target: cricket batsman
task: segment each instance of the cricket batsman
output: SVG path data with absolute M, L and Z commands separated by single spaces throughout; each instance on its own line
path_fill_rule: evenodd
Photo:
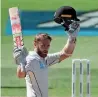
M 77 36 L 80 29 L 79 19 L 77 18 L 75 9 L 69 6 L 63 6 L 58 9 L 57 10 L 54 15 L 54 20 L 55 22 L 60 24 L 64 27 L 64 31 L 66 31 L 68 38 L 67 42 L 61 50 L 55 53 L 49 54 L 48 53 L 52 39 L 48 34 L 40 33 L 36 35 L 33 44 L 34 42 L 34 50 L 30 52 L 29 53 L 27 56 L 25 56 L 26 52 L 27 52 L 25 48 L 21 49 L 14 49 L 14 54 L 16 62 L 16 64 L 18 64 L 17 72 L 17 76 L 20 78 L 25 78 L 26 81 L 27 97 L 48 97 L 48 67 L 57 63 L 59 63 L 65 59 L 70 57 L 72 54 L 75 48 L 77 40 Z M 21 71 L 21 68 L 20 63 L 23 63 L 25 66 L 25 71 Z

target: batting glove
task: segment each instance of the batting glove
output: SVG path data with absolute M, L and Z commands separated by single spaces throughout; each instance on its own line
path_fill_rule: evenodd
M 80 29 L 80 25 L 78 21 L 73 21 L 72 24 L 69 25 L 69 31 L 68 29 L 67 33 L 69 37 L 69 39 L 71 39 L 76 38 Z
M 15 62 L 16 64 L 21 66 L 21 71 L 25 71 L 26 59 L 27 54 L 28 55 L 27 49 L 24 47 L 20 49 L 16 47 L 13 49 L 13 56 L 15 60 Z

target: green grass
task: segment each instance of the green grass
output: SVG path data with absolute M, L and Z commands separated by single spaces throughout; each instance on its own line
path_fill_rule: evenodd
M 70 96 L 71 94 L 71 68 L 52 68 L 54 69 L 50 69 L 49 74 L 49 83 L 48 81 L 49 85 L 49 95 L 51 96 L 55 96 L 59 97 L 63 96 L 64 97 L 66 94 L 66 96 Z M 21 87 L 19 88 L 3 88 L 2 91 L 2 95 L 4 96 L 8 95 L 9 96 L 18 96 L 22 95 L 20 96 L 25 96 L 26 89 Z M 91 97 L 98 96 L 97 94 L 98 84 L 97 82 L 98 78 L 97 79 L 98 70 L 96 69 L 91 69 L 90 73 L 91 71 Z M 84 70 L 84 95 L 86 95 L 86 91 L 85 93 L 86 89 L 86 70 Z M 80 95 L 78 94 L 79 92 L 79 82 L 78 77 L 79 79 L 79 72 L 77 67 L 77 95 Z M 16 85 L 19 85 L 19 81 L 18 84 Z
M 91 84 L 92 96 L 97 96 L 98 82 L 97 84 L 98 80 L 97 74 L 98 74 L 97 57 L 98 47 L 97 45 L 98 41 L 98 37 L 78 37 L 77 45 L 73 55 L 71 58 L 67 59 L 59 64 L 57 64 L 49 68 L 49 95 L 54 96 L 65 96 L 63 95 L 70 96 L 71 94 L 71 63 L 73 58 L 86 58 L 90 59 L 91 65 L 90 64 L 91 70 Z M 5 39 L 9 41 L 3 41 L 2 48 L 2 74 L 1 78 L 2 83 L 2 87 L 25 87 L 25 83 L 24 79 L 21 80 L 16 77 L 16 65 L 14 63 L 12 56 L 12 38 L 10 36 L 6 38 L 6 36 L 5 35 Z M 51 45 L 50 52 L 55 52 L 61 50 L 66 42 L 67 38 L 68 37 L 60 37 L 54 36 L 53 39 L 55 40 L 53 40 Z M 17 95 L 25 96 L 25 88 L 2 88 L 2 95 L 19 96 Z M 27 50 L 31 50 L 33 49 L 31 44 L 33 39 L 35 39 L 31 36 L 25 36 L 24 39 L 26 46 L 29 49 Z M 59 42 L 60 41 L 63 43 L 58 44 Z M 84 84 L 84 88 L 86 86 L 85 82 Z M 6 47 L 9 50 L 8 52 L 6 49 Z M 18 90 L 20 92 L 17 94 Z M 9 55 L 10 57 L 7 56 Z M 84 68 L 86 67 L 85 65 Z M 85 74 L 84 76 L 86 76 Z M 86 80 L 85 81 L 86 83 Z M 77 89 L 78 91 L 78 88 Z
M 2 32 L 1 51 L 1 62 L 2 66 L 1 71 L 2 75 L 1 76 L 1 83 L 2 87 L 18 87 L 16 88 L 2 88 L 1 91 L 1 95 L 6 96 L 24 96 L 26 95 L 26 91 L 25 88 L 17 88 L 20 87 L 25 87 L 25 83 L 24 79 L 21 79 L 21 80 L 16 77 L 16 66 L 13 60 L 12 54 L 12 50 L 13 46 L 12 36 L 6 36 L 5 31 L 6 24 L 8 16 L 8 8 L 15 6 L 17 6 L 22 10 L 55 10 L 61 6 L 64 5 L 68 5 L 73 7 L 77 10 L 93 10 L 98 8 L 98 0 L 71 0 L 67 1 L 63 0 L 48 0 L 50 1 L 44 0 L 2 0 L 2 4 L 1 9 L 2 12 L 1 17 L 2 15 L 1 24 Z M 97 91 L 98 89 L 98 76 L 97 78 L 98 70 L 98 47 L 98 37 L 78 37 L 77 45 L 73 55 L 71 58 L 67 59 L 61 63 L 57 65 L 52 66 L 49 71 L 49 95 L 54 96 L 70 96 L 71 94 L 71 60 L 74 58 L 86 58 L 90 59 L 91 65 L 91 85 L 92 97 L 96 96 L 97 97 L 98 95 Z M 54 39 L 51 45 L 53 46 L 50 48 L 50 52 L 55 52 L 61 50 L 64 45 L 66 42 L 67 38 L 65 37 L 54 37 Z M 35 39 L 31 36 L 26 36 L 24 37 L 25 41 L 25 44 L 28 50 L 32 50 L 32 40 Z M 77 89 L 78 91 L 78 86 Z M 84 76 L 86 76 L 85 74 Z M 85 87 L 85 84 L 84 85 Z
M 63 1 L 59 0 L 48 0 L 50 1 L 44 0 L 31 0 L 25 1 L 27 0 L 20 0 L 22 1 L 18 0 L 13 0 L 15 1 L 11 0 L 9 0 L 5 1 L 7 0 L 2 0 L 2 8 L 7 8 L 15 6 L 18 6 L 19 8 L 29 10 L 27 9 L 32 10 L 30 9 L 35 10 L 56 10 L 58 7 L 63 6 L 71 6 L 78 10 L 88 10 L 97 9 L 98 0 L 93 0 L 95 1 L 89 0 L 85 0 L 87 1 L 84 0 L 80 0 L 82 1 L 78 0 L 72 0 L 68 1 L 62 0 Z M 26 8 L 25 5 L 26 5 L 28 4 L 28 5 Z M 4 6 L 5 5 L 7 6 Z

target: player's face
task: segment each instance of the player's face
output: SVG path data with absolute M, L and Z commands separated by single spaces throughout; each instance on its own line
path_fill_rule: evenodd
M 46 40 L 39 41 L 36 46 L 37 50 L 37 52 L 41 57 L 45 58 L 47 56 L 50 45 L 50 41 L 51 42 L 49 39 L 44 39 Z

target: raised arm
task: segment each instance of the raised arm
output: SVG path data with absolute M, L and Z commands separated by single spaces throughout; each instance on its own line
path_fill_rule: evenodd
M 26 74 L 25 69 L 26 61 L 26 57 L 28 54 L 27 49 L 24 47 L 20 49 L 16 47 L 15 47 L 13 51 L 13 54 L 15 62 L 17 65 L 17 77 L 20 78 L 24 78 Z
M 69 25 L 69 30 L 67 31 L 68 37 L 67 43 L 66 44 L 62 50 L 61 49 L 60 61 L 61 61 L 71 56 L 74 50 L 76 45 L 76 41 L 77 35 L 80 29 L 80 26 L 78 22 L 77 21 L 73 21 L 73 23 Z
M 61 7 L 57 9 L 54 15 L 54 21 L 57 23 L 62 25 L 65 29 L 66 32 L 67 30 L 68 38 L 67 43 L 66 44 L 63 49 L 62 49 L 60 53 L 61 53 L 60 57 L 60 61 L 61 61 L 70 56 L 71 56 L 75 48 L 76 42 L 76 38 L 78 33 L 80 29 L 79 21 L 80 21 L 77 17 L 75 9 L 70 6 L 61 6 Z

